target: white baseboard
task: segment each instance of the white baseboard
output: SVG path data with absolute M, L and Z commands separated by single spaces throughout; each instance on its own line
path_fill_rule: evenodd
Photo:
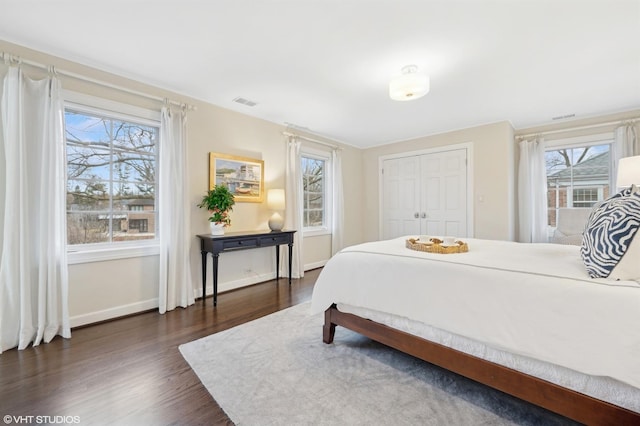
M 325 266 L 328 260 L 325 260 L 316 262 L 312 263 L 306 264 L 304 266 L 304 271 L 306 271 L 319 268 Z
M 275 271 L 270 273 L 257 274 L 247 277 L 235 280 L 222 283 L 218 282 L 218 293 L 219 293 L 254 284 L 275 279 Z M 208 296 L 213 294 L 213 284 L 207 286 L 206 291 Z
M 80 326 L 99 322 L 158 308 L 159 305 L 158 298 L 147 300 L 94 312 L 78 315 L 70 317 L 70 324 L 72 328 Z M 258 274 L 232 281 L 219 283 L 218 292 L 219 293 L 258 283 L 275 279 L 275 271 L 267 273 Z M 326 264 L 327 260 L 308 264 L 303 267 L 305 271 L 322 267 Z M 207 295 L 212 295 L 213 291 L 213 284 L 209 282 L 206 289 Z M 194 292 L 196 298 L 200 297 L 201 285 Z
M 98 322 L 116 318 L 149 310 L 151 309 L 158 308 L 159 304 L 158 299 L 154 298 L 149 300 L 138 302 L 131 304 L 119 306 L 113 308 L 70 317 L 70 325 L 72 328 Z
M 235 289 L 275 279 L 275 271 L 267 273 L 258 274 L 232 281 L 221 283 L 219 283 L 218 289 L 218 293 Z M 322 267 L 326 264 L 326 260 L 303 265 L 305 271 Z M 213 295 L 213 286 L 210 282 L 206 288 L 207 295 Z M 198 289 L 196 297 L 200 297 L 200 289 Z

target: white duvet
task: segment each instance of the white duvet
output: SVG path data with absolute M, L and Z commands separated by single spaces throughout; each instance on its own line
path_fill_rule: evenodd
M 311 308 L 313 313 L 322 312 L 335 302 L 408 318 L 485 344 L 490 347 L 565 367 L 588 375 L 610 377 L 640 389 L 640 285 L 634 281 L 613 281 L 589 278 L 580 259 L 579 247 L 549 244 L 527 244 L 499 241 L 467 239 L 470 252 L 458 254 L 433 254 L 406 249 L 404 238 L 362 244 L 344 249 L 333 257 L 324 268 L 315 286 Z

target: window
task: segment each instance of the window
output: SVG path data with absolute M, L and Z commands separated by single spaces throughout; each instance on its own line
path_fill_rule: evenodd
M 303 229 L 306 235 L 314 234 L 325 234 L 330 232 L 330 208 L 331 202 L 329 194 L 330 182 L 331 182 L 330 169 L 331 160 L 328 153 L 320 151 L 303 151 L 301 158 L 301 162 L 303 185 L 303 201 L 302 206 L 303 212 Z
M 599 193 L 599 188 L 577 188 L 573 190 L 572 200 L 574 207 L 581 207 L 590 208 L 594 206 L 597 202 L 602 200 L 602 199 Z
M 320 227 L 325 226 L 325 210 L 324 206 L 325 202 L 325 161 L 321 159 L 302 157 L 303 183 L 303 228 Z
M 129 230 L 135 230 L 139 232 L 148 232 L 148 220 L 146 219 L 130 219 L 129 222 Z
M 548 224 L 551 228 L 557 227 L 557 213 L 559 208 L 591 208 L 598 202 L 609 196 L 611 176 L 611 148 L 612 142 L 600 140 L 598 143 L 584 144 L 582 146 L 572 145 L 561 146 L 557 144 L 546 151 L 545 157 L 547 180 Z
M 157 144 L 159 131 L 158 121 L 122 112 L 112 112 L 118 108 L 105 109 L 70 102 L 65 105 L 65 129 L 67 153 L 67 241 L 70 247 L 110 247 L 133 241 L 156 239 L 157 212 L 155 207 L 156 189 Z

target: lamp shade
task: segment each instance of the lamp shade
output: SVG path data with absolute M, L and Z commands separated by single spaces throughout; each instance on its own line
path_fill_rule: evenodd
M 417 66 L 413 65 L 409 65 L 402 68 L 402 74 L 392 79 L 389 84 L 389 95 L 392 100 L 404 101 L 417 99 L 427 94 L 430 90 L 429 77 L 425 74 L 418 72 Z
M 628 187 L 632 185 L 640 185 L 640 155 L 638 156 L 627 157 L 619 159 L 617 174 L 617 187 L 619 188 Z
M 269 189 L 267 195 L 267 205 L 269 209 L 274 210 L 285 210 L 285 194 L 284 189 Z

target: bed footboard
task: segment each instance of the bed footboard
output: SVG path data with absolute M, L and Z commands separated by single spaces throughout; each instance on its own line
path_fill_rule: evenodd
M 588 396 L 552 383 L 482 359 L 355 315 L 341 312 L 334 303 L 325 313 L 325 322 L 323 328 L 323 341 L 328 344 L 333 342 L 336 326 L 342 326 L 391 347 L 521 399 L 585 424 L 590 425 L 631 425 L 640 424 L 640 414 L 604 401 Z

